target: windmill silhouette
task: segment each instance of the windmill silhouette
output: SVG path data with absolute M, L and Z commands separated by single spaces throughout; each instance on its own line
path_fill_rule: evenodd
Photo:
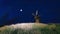
M 36 14 L 32 13 L 33 17 L 34 15 L 35 23 L 40 23 L 39 19 L 38 10 L 36 10 Z

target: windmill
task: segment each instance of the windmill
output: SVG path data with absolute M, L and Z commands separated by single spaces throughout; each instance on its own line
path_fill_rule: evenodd
M 40 23 L 39 19 L 38 10 L 36 10 L 36 14 L 32 13 L 33 17 L 34 15 L 35 23 Z

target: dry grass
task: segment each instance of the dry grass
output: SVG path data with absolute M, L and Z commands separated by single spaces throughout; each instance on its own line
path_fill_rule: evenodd
M 0 28 L 0 34 L 60 34 L 60 30 L 59 30 L 60 29 L 60 25 L 58 25 L 57 26 L 55 24 L 48 25 L 48 24 L 43 24 L 43 23 L 32 23 L 33 24 L 29 23 L 29 26 L 28 23 L 23 23 L 22 25 L 21 24 L 15 24 L 15 25 L 13 24 L 13 25 L 5 26 Z M 24 29 L 27 29 L 27 30 L 24 30 Z M 25 24 L 24 26 L 23 24 Z M 31 30 L 30 28 L 32 28 Z M 17 26 L 18 25 L 18 26 Z M 29 29 L 30 29 L 30 30 Z

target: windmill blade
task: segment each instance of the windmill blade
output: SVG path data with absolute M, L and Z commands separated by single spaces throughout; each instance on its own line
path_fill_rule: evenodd
M 36 15 L 38 15 L 38 10 L 36 10 Z
M 32 14 L 34 16 L 35 16 L 33 12 Z

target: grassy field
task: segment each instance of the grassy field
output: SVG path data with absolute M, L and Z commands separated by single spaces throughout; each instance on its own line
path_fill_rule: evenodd
M 34 29 L 34 26 L 31 30 L 27 30 L 19 29 L 18 28 L 13 30 L 14 29 L 8 28 L 3 29 L 5 30 L 0 30 L 0 34 L 60 34 L 60 24 L 49 24 L 49 25 L 43 28 L 37 26 L 36 25 Z

